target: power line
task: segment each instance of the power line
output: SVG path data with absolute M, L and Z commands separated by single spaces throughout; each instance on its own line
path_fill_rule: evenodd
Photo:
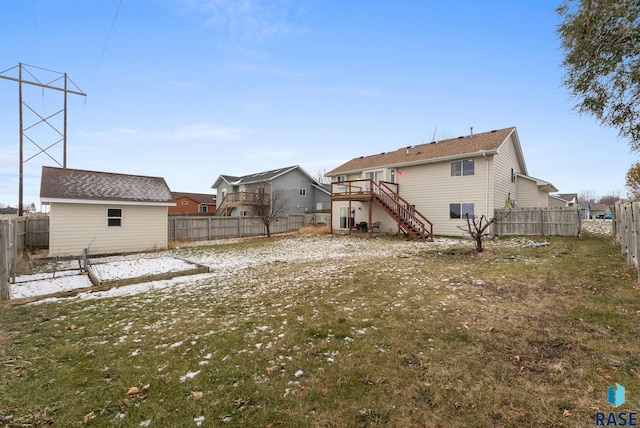
M 61 73 L 39 67 L 27 65 L 20 63 L 18 65 L 0 73 L 0 78 L 17 82 L 19 90 L 18 94 L 19 114 L 19 127 L 20 131 L 19 146 L 19 190 L 18 215 L 22 217 L 23 211 L 23 164 L 36 156 L 43 153 L 60 165 L 60 163 L 48 153 L 48 150 L 63 141 L 63 156 L 62 167 L 66 169 L 67 153 L 67 95 L 72 94 L 86 96 L 68 77 L 66 73 Z M 34 85 L 42 88 L 44 94 L 44 89 L 54 90 L 63 92 L 64 105 L 62 109 L 48 116 L 41 115 L 23 101 L 23 84 Z M 40 124 L 45 124 L 62 137 L 52 144 L 44 148 L 24 132 Z M 25 138 L 38 148 L 40 151 L 25 161 L 24 159 L 23 143 Z M 23 116 L 23 107 L 25 106 L 40 119 L 25 127 Z M 36 75 L 38 71 L 52 73 L 56 76 L 53 80 L 45 83 Z M 63 112 L 63 130 L 59 131 L 54 125 L 51 120 L 58 115 Z M 6 73 L 15 69 L 19 72 L 17 78 L 6 74 Z M 29 75 L 31 80 L 23 79 L 23 72 Z M 75 90 L 69 89 L 69 81 L 77 89 Z M 62 87 L 55 85 L 60 80 L 64 81 Z

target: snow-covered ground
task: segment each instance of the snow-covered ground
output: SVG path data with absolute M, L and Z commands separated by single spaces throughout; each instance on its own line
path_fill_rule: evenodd
M 184 271 L 192 269 L 197 266 L 192 263 L 166 255 L 160 256 L 138 255 L 123 256 L 92 260 L 92 270 L 101 281 L 110 281 L 155 275 L 164 273 Z M 16 283 L 11 286 L 12 295 L 14 299 L 44 295 L 83 288 L 91 287 L 92 283 L 86 273 L 80 271 L 79 266 L 74 266 L 72 261 L 60 264 L 61 271 L 20 276 L 16 277 Z
M 454 246 L 474 246 L 470 240 L 438 238 L 432 243 L 384 239 L 363 239 L 328 235 L 316 236 L 303 236 L 293 235 L 284 239 L 275 240 L 268 245 L 260 246 L 251 246 L 240 252 L 234 251 L 232 256 L 224 249 L 224 245 L 243 241 L 245 239 L 231 239 L 188 243 L 169 251 L 158 253 L 108 257 L 93 260 L 94 269 L 102 280 L 106 281 L 151 275 L 194 268 L 193 262 L 210 267 L 210 273 L 160 280 L 114 288 L 106 291 L 85 292 L 72 297 L 78 299 L 87 299 L 136 294 L 151 290 L 189 284 L 208 277 L 230 275 L 237 271 L 268 263 L 317 261 L 324 260 L 331 264 L 334 260 L 370 258 L 398 255 L 433 249 L 444 249 Z M 18 277 L 12 288 L 13 298 L 31 297 L 88 287 L 92 285 L 86 274 L 81 274 L 76 261 L 60 265 L 58 269 L 76 269 L 59 271 L 55 274 L 49 273 Z M 599 234 L 611 234 L 611 220 L 588 220 L 582 222 L 583 230 Z M 487 245 L 527 246 L 531 242 L 521 237 L 487 242 Z

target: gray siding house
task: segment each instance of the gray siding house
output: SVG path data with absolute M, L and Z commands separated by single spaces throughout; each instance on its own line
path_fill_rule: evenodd
M 49 256 L 80 256 L 86 248 L 91 255 L 102 254 L 138 252 L 168 248 L 168 207 L 176 205 L 164 178 L 91 171 L 63 168 L 43 167 L 42 172 L 40 196 L 42 204 L 50 204 Z
M 238 217 L 252 215 L 252 208 L 255 204 L 255 195 L 259 192 L 272 192 L 275 188 L 286 199 L 288 207 L 283 215 L 330 211 L 330 187 L 319 183 L 301 167 L 296 165 L 242 176 L 220 175 L 211 187 L 216 190 L 217 215 Z

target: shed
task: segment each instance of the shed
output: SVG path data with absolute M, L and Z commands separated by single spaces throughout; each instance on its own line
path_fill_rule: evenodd
M 168 207 L 176 205 L 164 178 L 51 167 L 43 167 L 40 193 L 41 203 L 50 205 L 49 256 L 80 256 L 86 248 L 91 255 L 136 252 L 165 249 L 168 247 Z

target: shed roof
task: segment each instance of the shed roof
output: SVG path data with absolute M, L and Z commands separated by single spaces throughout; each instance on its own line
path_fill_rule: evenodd
M 432 161 L 483 152 L 497 150 L 516 129 L 514 126 L 504 129 L 481 133 L 406 147 L 390 152 L 354 158 L 324 175 L 330 176 L 344 173 L 361 171 L 377 167 L 394 166 L 417 163 L 426 163 Z M 516 135 L 516 144 L 520 144 Z
M 175 204 L 169 188 L 163 177 L 154 177 L 63 168 L 45 166 L 42 170 L 40 196 L 42 203 L 59 202 L 79 203 L 116 202 L 122 202 L 140 204 L 164 205 L 168 206 Z

